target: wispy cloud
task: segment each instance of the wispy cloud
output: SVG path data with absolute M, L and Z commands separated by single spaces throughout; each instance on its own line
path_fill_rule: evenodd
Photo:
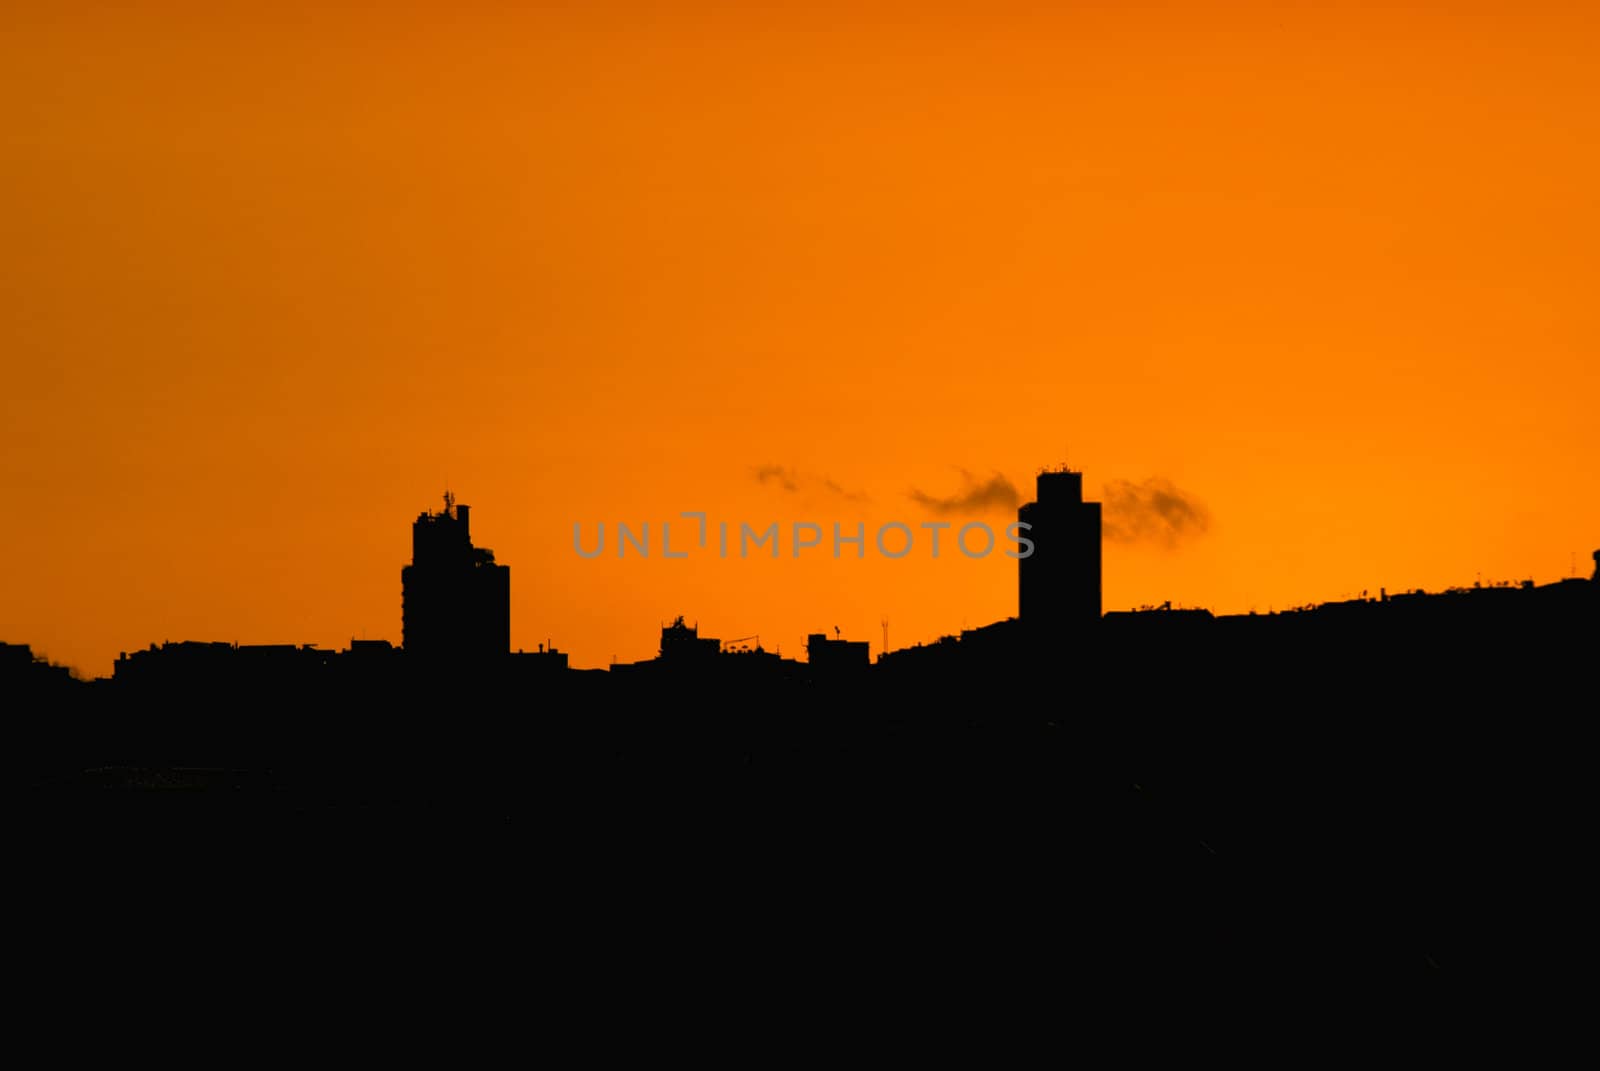
M 847 490 L 830 478 L 823 478 L 822 485 L 830 492 L 852 502 L 862 502 L 869 501 L 865 493 Z
M 754 468 L 753 474 L 758 483 L 776 487 L 787 493 L 795 493 L 810 489 L 820 489 L 851 502 L 869 502 L 868 496 L 861 492 L 849 490 L 830 477 L 804 474 L 791 467 L 774 464 L 764 464 Z
M 774 484 L 789 492 L 794 492 L 798 490 L 798 477 L 794 470 L 783 466 L 767 464 L 759 466 L 754 469 L 754 474 L 757 481 L 762 484 Z
M 1153 477 L 1138 483 L 1122 480 L 1109 482 L 1104 488 L 1102 514 L 1103 534 L 1107 540 L 1122 543 L 1149 543 L 1172 549 L 1187 540 L 1204 534 L 1210 526 L 1210 512 L 1195 496 L 1178 488 L 1165 478 Z
M 914 487 L 908 494 L 911 499 L 936 514 L 944 515 L 973 513 L 1000 510 L 1015 510 L 1020 502 L 1020 496 L 1014 484 L 998 471 L 986 479 L 978 479 L 966 470 L 961 470 L 963 487 L 954 494 L 943 496 L 933 495 Z

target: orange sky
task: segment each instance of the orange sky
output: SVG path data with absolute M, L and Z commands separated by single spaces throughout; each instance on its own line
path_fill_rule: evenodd
M 794 13 L 730 13 L 746 5 L 273 5 L 11 6 L 0 42 L 0 636 L 101 676 L 119 652 L 179 638 L 344 645 L 353 637 L 400 639 L 400 583 L 412 519 L 449 485 L 474 509 L 474 535 L 512 569 L 514 647 L 553 639 L 581 667 L 653 656 L 660 621 L 681 611 L 721 638 L 753 635 L 791 655 L 821 629 L 902 646 L 1015 613 L 1015 562 L 915 552 L 903 559 L 578 559 L 572 524 L 659 522 L 696 508 L 735 523 L 934 520 L 907 492 L 947 495 L 999 471 L 1029 494 L 1035 467 L 1067 459 L 1089 484 L 1163 478 L 1205 504 L 1210 529 L 1180 542 L 1107 545 L 1106 609 L 1166 600 L 1238 612 L 1400 588 L 1565 575 L 1600 544 L 1600 300 L 1600 19 L 1592 5 L 1497 5 L 1049 4 L 794 5 Z M 796 490 L 754 476 L 760 465 L 792 470 Z

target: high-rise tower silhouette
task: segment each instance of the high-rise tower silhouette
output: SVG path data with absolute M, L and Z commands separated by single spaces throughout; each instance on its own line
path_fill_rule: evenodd
M 1019 560 L 1019 616 L 1026 626 L 1050 629 L 1067 629 L 1098 621 L 1102 611 L 1101 503 L 1083 501 L 1082 473 L 1066 469 L 1041 472 L 1036 480 L 1036 501 L 1024 504 L 1019 511 L 1019 521 L 1029 526 L 1021 532 L 1033 542 L 1032 554 Z
M 493 551 L 471 545 L 468 505 L 457 505 L 447 491 L 442 512 L 420 514 L 413 525 L 413 561 L 402 569 L 403 604 L 402 609 L 403 646 L 407 656 L 434 659 L 482 658 L 508 654 L 510 645 L 509 567 L 495 563 Z

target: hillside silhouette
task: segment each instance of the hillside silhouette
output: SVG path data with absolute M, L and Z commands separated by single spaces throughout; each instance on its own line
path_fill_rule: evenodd
M 974 964 L 1021 945 L 1074 971 L 1363 980 L 1439 970 L 1482 970 L 1552 939 L 1519 905 L 1576 843 L 1581 798 L 1576 731 L 1593 710 L 1600 577 L 1561 583 L 1398 593 L 1257 616 L 1168 609 L 1102 612 L 1099 506 L 1083 499 L 1080 472 L 1042 472 L 1034 501 L 1020 507 L 1037 549 L 1020 563 L 1018 616 L 871 660 L 867 644 L 817 631 L 803 661 L 703 636 L 686 617 L 664 626 L 657 658 L 598 671 L 573 670 L 560 650 L 510 651 L 509 567 L 471 543 L 468 508 L 453 502 L 414 521 L 413 561 L 403 567 L 403 646 L 353 640 L 348 650 L 179 642 L 123 654 L 111 678 L 81 682 L 18 645 L 0 645 L 0 678 L 22 778 L 42 816 L 69 823 L 140 822 L 151 813 L 200 815 L 222 827 L 279 828 L 319 843 L 449 826 L 452 839 L 527 858 L 546 911 L 589 926 L 608 918 L 607 940 L 658 940 L 641 916 L 699 928 L 723 946 L 747 931 L 790 951 L 874 942 L 903 963 L 953 956 Z

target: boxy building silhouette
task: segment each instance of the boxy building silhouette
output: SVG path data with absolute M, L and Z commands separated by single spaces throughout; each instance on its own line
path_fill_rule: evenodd
M 429 660 L 454 660 L 504 657 L 510 650 L 509 567 L 495 562 L 493 551 L 471 545 L 468 505 L 457 505 L 447 491 L 442 512 L 420 514 L 413 525 L 413 561 L 402 569 L 402 642 L 406 657 Z
M 1028 526 L 1020 532 L 1034 543 L 1031 554 L 1019 560 L 1019 617 L 1027 628 L 1053 631 L 1092 626 L 1102 614 L 1102 526 L 1101 503 L 1084 501 L 1082 472 L 1065 469 L 1041 471 L 1036 480 L 1036 501 L 1021 505 L 1018 521 Z

